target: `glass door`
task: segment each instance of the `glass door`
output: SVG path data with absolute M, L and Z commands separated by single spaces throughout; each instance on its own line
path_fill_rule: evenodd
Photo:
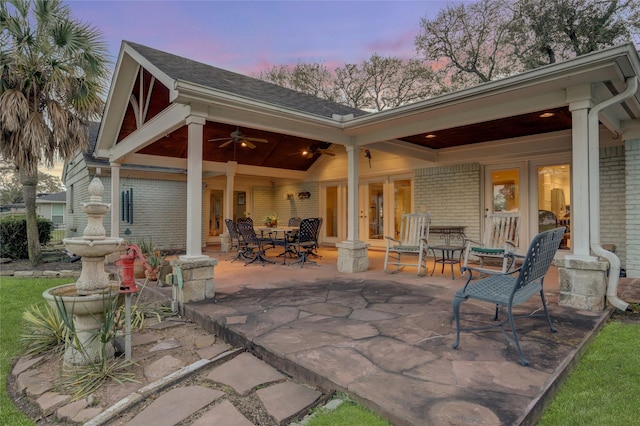
M 223 199 L 224 194 L 222 190 L 210 190 L 209 211 L 209 236 L 212 237 L 218 236 L 223 233 L 223 211 L 224 206 Z
M 571 172 L 570 164 L 559 164 L 557 165 L 546 165 L 537 167 L 537 192 L 538 220 L 536 232 L 540 232 L 560 226 L 565 226 L 567 230 L 559 248 L 562 249 L 570 249 L 571 245 L 570 230 Z
M 396 180 L 387 179 L 383 181 L 373 181 L 361 183 L 359 195 L 359 213 L 360 221 L 359 238 L 375 247 L 384 247 L 386 243 L 385 236 L 399 236 L 402 214 L 412 212 L 412 183 L 411 179 L 400 178 Z
M 520 218 L 523 222 L 520 226 L 519 242 L 528 241 L 528 226 L 524 226 L 528 221 L 527 209 L 525 208 L 529 185 L 526 178 L 526 167 L 525 163 L 510 163 L 512 164 L 489 165 L 485 167 L 485 195 L 484 206 L 485 216 L 491 213 L 508 212 L 521 212 Z M 481 224 L 484 228 L 484 217 Z M 522 247 L 522 243 L 518 244 Z

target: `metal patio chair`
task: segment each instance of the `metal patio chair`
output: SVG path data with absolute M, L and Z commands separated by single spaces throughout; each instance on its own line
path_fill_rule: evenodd
M 534 237 L 520 267 L 512 271 L 505 273 L 496 270 L 488 277 L 471 283 L 474 270 L 486 274 L 487 272 L 478 268 L 464 267 L 470 274 L 464 287 L 456 292 L 453 301 L 453 310 L 456 326 L 456 339 L 451 348 L 456 349 L 459 345 L 461 331 L 484 330 L 499 327 L 506 338 L 515 345 L 521 364 L 525 366 L 529 365 L 529 361 L 525 358 L 520 347 L 514 321 L 513 307 L 525 302 L 539 292 L 546 318 L 552 333 L 557 331 L 553 324 L 549 315 L 543 289 L 544 277 L 550 266 L 562 240 L 566 228 L 560 227 L 540 233 Z M 468 299 L 472 299 L 495 304 L 495 312 L 494 321 L 498 321 L 499 310 L 506 310 L 507 319 L 499 323 L 484 327 L 460 328 L 460 305 Z M 508 321 L 511 332 L 510 337 L 504 329 L 504 324 Z M 518 256 L 512 253 L 505 253 L 506 257 Z M 532 314 L 524 316 L 535 316 Z
M 272 243 L 270 239 L 260 238 L 257 236 L 252 222 L 245 221 L 237 223 L 238 230 L 246 246 L 246 257 L 248 260 L 245 264 L 245 266 L 255 262 L 259 262 L 264 266 L 265 263 L 276 263 L 272 260 L 267 258 L 265 253 L 267 244 L 271 245 Z
M 384 272 L 397 273 L 405 266 L 417 266 L 418 270 L 418 275 L 425 275 L 427 268 L 426 262 L 427 260 L 427 241 L 429 233 L 430 219 L 430 213 L 402 213 L 400 232 L 398 238 L 386 236 L 387 244 L 384 265 Z M 403 255 L 417 256 L 416 262 L 408 262 L 402 258 Z M 396 266 L 395 270 L 389 272 L 389 266 Z
M 466 246 L 464 253 L 463 268 L 468 266 L 470 257 L 475 257 L 479 258 L 479 267 L 475 270 L 482 270 L 491 273 L 495 271 L 494 269 L 484 269 L 484 260 L 491 259 L 502 261 L 502 272 L 506 272 L 513 267 L 514 256 L 505 256 L 506 253 L 515 252 L 518 246 L 519 229 L 521 221 L 520 212 L 510 213 L 499 212 L 487 215 L 484 231 L 484 237 L 482 243 L 467 239 Z
M 306 218 L 301 221 L 296 242 L 292 245 L 299 258 L 293 263 L 300 263 L 301 267 L 306 263 L 311 263 L 315 264 L 316 262 L 309 259 L 309 256 L 313 254 L 313 250 L 315 249 L 317 240 L 317 234 L 320 226 L 320 222 L 319 218 Z
M 225 219 L 225 223 L 230 236 L 231 246 L 231 250 L 235 249 L 236 253 L 235 257 L 231 260 L 232 262 L 239 259 L 244 260 L 250 260 L 246 255 L 247 247 L 239 233 L 237 227 L 235 223 L 232 219 Z

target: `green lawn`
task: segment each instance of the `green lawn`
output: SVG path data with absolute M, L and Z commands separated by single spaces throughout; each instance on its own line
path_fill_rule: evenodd
M 603 329 L 596 338 L 566 382 L 561 388 L 539 422 L 539 426 L 566 425 L 628 425 L 637 424 L 640 420 L 640 405 L 638 401 L 640 397 L 640 322 L 630 322 L 610 321 Z
M 0 425 L 34 425 L 31 420 L 15 407 L 7 392 L 6 381 L 9 374 L 13 358 L 21 353 L 20 337 L 22 320 L 22 314 L 28 307 L 38 304 L 45 305 L 42 295 L 43 291 L 53 286 L 65 284 L 70 282 L 70 278 L 60 279 L 52 279 L 48 278 L 34 279 L 0 277 L 0 377 L 2 384 L 0 388 Z
M 539 426 L 570 425 L 619 425 L 636 424 L 640 418 L 640 406 L 637 402 L 640 391 L 640 321 L 626 322 L 615 320 L 605 326 L 588 349 L 583 358 L 562 387 L 542 417 Z M 34 423 L 15 407 L 8 395 L 5 383 L 10 370 L 12 359 L 21 353 L 20 337 L 22 312 L 30 306 L 45 303 L 41 293 L 47 288 L 67 283 L 70 279 L 36 279 L 0 277 L 0 379 L 3 384 L 0 388 L 0 425 L 33 425 Z M 308 426 L 338 425 L 361 426 L 387 425 L 388 423 L 360 405 L 347 401 L 334 411 L 326 412 L 320 409 Z

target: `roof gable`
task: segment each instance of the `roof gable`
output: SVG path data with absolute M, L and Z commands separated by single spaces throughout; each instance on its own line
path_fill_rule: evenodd
M 126 43 L 157 68 L 166 74 L 169 78 L 192 83 L 238 96 L 296 110 L 305 113 L 331 118 L 334 114 L 359 116 L 367 114 L 367 112 L 276 85 L 268 82 L 212 66 L 138 44 L 126 41 Z

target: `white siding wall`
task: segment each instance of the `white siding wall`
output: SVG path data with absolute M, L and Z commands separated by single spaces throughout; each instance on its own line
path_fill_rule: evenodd
M 640 139 L 625 141 L 626 173 L 626 185 L 620 184 L 626 188 L 624 195 L 626 219 L 626 260 L 623 264 L 629 277 L 640 278 Z
M 480 190 L 481 186 L 480 175 L 480 165 L 476 163 L 420 169 L 416 170 L 414 176 L 414 204 L 418 210 L 425 206 L 431 215 L 432 225 L 436 226 L 453 225 L 465 226 L 465 233 L 468 238 L 478 240 L 480 233 Z

